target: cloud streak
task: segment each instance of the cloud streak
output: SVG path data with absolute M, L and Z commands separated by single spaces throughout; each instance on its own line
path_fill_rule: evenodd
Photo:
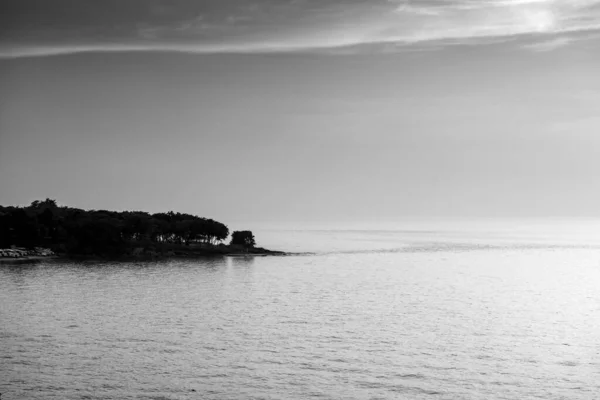
M 537 42 L 529 44 L 524 45 L 523 48 L 530 49 L 535 51 L 542 52 L 550 51 L 566 46 L 572 42 L 573 38 L 561 36 L 563 37 L 557 37 L 549 40 Z
M 166 1 L 162 0 L 97 1 L 93 0 L 58 0 L 51 2 L 40 0 L 5 0 L 0 7 L 0 26 L 4 26 L 0 41 L 0 58 L 30 57 L 91 51 L 173 51 L 195 53 L 258 53 L 305 51 L 388 44 L 406 46 L 417 46 L 435 43 L 470 43 L 489 39 L 495 41 L 537 35 L 541 37 L 539 45 L 531 44 L 531 50 L 553 50 L 585 38 L 587 33 L 600 30 L 600 0 L 429 0 L 411 1 L 373 0 L 369 2 L 354 0 L 204 0 L 200 2 L 193 0 Z

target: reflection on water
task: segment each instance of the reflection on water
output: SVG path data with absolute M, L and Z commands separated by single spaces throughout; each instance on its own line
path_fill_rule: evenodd
M 229 266 L 240 267 L 251 267 L 254 265 L 254 261 L 256 257 L 252 256 L 237 256 L 233 257 L 228 257 L 228 264 Z
M 582 248 L 449 248 L 433 251 L 377 253 L 336 253 L 297 257 L 236 257 L 132 263 L 56 262 L 0 267 L 0 385 L 3 399 L 227 399 L 341 399 L 525 399 L 593 399 L 599 390 L 598 329 L 600 272 L 598 251 Z

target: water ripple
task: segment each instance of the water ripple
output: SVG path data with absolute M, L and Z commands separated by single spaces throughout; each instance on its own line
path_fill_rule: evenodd
M 599 390 L 597 323 L 600 274 L 597 251 L 580 248 L 505 248 L 481 251 L 453 251 L 447 250 L 378 252 L 260 258 L 242 265 L 226 258 L 196 261 L 137 263 L 41 263 L 34 266 L 0 268 L 0 385 L 4 399 L 307 399 L 526 399 L 592 399 Z

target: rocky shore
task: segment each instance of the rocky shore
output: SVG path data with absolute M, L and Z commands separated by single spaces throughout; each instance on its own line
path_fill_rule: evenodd
M 288 255 L 288 253 L 270 250 L 258 247 L 253 247 L 247 248 L 243 246 L 229 245 L 220 244 L 222 245 L 184 246 L 165 248 L 152 248 L 138 247 L 134 248 L 127 254 L 123 254 L 118 256 L 86 255 L 77 254 L 69 255 L 70 258 L 85 258 L 89 259 L 100 258 L 110 258 L 120 260 L 155 259 L 186 258 L 197 258 L 217 256 L 283 256 Z
M 0 263 L 7 263 L 26 262 L 42 260 L 56 257 L 56 254 L 52 250 L 45 248 L 37 247 L 33 249 L 18 248 L 0 249 Z
M 156 260 L 177 258 L 188 259 L 221 256 L 284 256 L 290 254 L 283 252 L 270 250 L 258 247 L 253 247 L 247 248 L 243 246 L 229 245 L 212 245 L 208 246 L 183 246 L 175 248 L 163 249 L 139 247 L 134 248 L 127 254 L 114 255 L 102 254 L 62 254 L 64 253 L 57 254 L 49 249 L 41 248 L 35 248 L 30 250 L 22 248 L 0 249 L 0 263 L 23 263 L 41 261 L 49 259 L 58 258 L 86 260 L 112 260 L 119 261 L 142 260 Z

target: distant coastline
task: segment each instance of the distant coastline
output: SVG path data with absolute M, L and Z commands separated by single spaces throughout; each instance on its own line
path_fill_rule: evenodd
M 34 201 L 27 207 L 0 206 L 0 249 L 6 249 L 8 253 L 0 255 L 1 262 L 18 262 L 37 261 L 52 258 L 105 259 L 124 260 L 178 258 L 186 258 L 237 255 L 251 256 L 286 255 L 285 252 L 270 250 L 256 246 L 254 235 L 251 231 L 235 231 L 230 234 L 229 229 L 226 225 L 215 220 L 192 215 L 172 212 L 151 214 L 139 211 L 129 211 L 85 210 L 63 206 L 58 206 L 55 200 L 47 199 L 43 201 Z M 229 244 L 224 242 L 230 237 Z

